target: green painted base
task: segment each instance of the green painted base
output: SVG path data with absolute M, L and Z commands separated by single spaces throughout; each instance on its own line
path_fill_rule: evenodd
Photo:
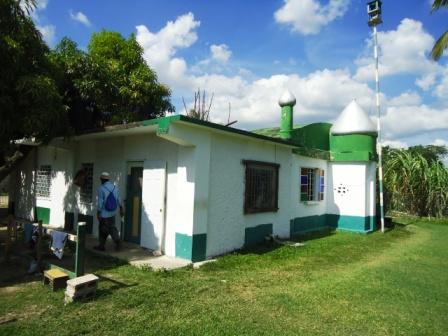
M 375 230 L 375 217 L 373 216 L 364 217 L 360 216 L 350 216 L 330 214 L 326 214 L 322 215 L 302 217 L 291 220 L 290 225 L 290 236 L 328 229 L 334 229 L 347 231 L 361 233 L 368 233 Z
M 251 246 L 264 242 L 266 236 L 272 235 L 273 231 L 273 225 L 271 224 L 262 224 L 255 227 L 246 228 L 245 231 L 245 246 Z
M 189 260 L 193 262 L 202 261 L 206 259 L 206 234 L 195 234 L 192 236 L 180 233 L 176 233 L 175 238 L 175 249 L 176 257 Z

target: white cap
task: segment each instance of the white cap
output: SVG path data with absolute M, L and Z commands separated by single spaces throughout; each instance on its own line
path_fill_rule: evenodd
M 352 100 L 342 112 L 337 119 L 331 128 L 331 134 L 336 135 L 359 134 L 376 134 L 377 130 L 374 124 L 368 115 L 355 100 Z
M 101 179 L 108 180 L 110 179 L 110 174 L 107 172 L 102 172 L 100 176 Z
M 286 106 L 294 106 L 296 103 L 296 99 L 294 95 L 288 90 L 286 90 L 279 99 L 278 103 L 281 107 Z

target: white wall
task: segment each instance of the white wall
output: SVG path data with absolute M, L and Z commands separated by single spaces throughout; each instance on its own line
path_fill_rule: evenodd
M 154 134 L 146 134 L 144 135 L 128 135 L 125 137 L 115 137 L 103 139 L 94 139 L 79 141 L 77 148 L 77 153 L 75 162 L 75 171 L 81 168 L 81 163 L 94 163 L 93 194 L 93 202 L 90 204 L 84 204 L 79 201 L 79 190 L 75 193 L 79 212 L 94 216 L 93 234 L 98 235 L 98 223 L 96 219 L 96 196 L 97 190 L 100 184 L 99 177 L 104 170 L 110 173 L 111 178 L 118 187 L 122 200 L 126 199 L 126 179 L 128 162 L 140 162 L 144 164 L 149 161 L 163 161 L 167 163 L 167 196 L 165 214 L 166 212 L 166 227 L 164 247 L 166 255 L 174 255 L 175 251 L 175 243 L 174 239 L 177 225 L 181 222 L 181 217 L 177 214 L 176 209 L 183 196 L 178 194 L 177 184 L 182 182 L 186 176 L 178 177 L 178 167 L 177 163 L 178 149 L 178 145 L 169 142 L 158 137 Z M 116 220 L 116 226 L 120 229 L 119 217 L 117 215 Z M 145 209 L 142 209 L 142 216 L 146 215 Z M 142 220 L 142 223 L 149 222 L 146 220 Z
M 372 163 L 358 162 L 335 162 L 330 164 L 329 175 L 329 181 L 331 184 L 328 188 L 328 213 L 333 214 L 353 216 L 359 216 L 366 217 L 371 210 L 366 208 L 366 203 L 372 203 L 367 201 L 366 192 L 367 183 L 371 184 L 374 180 L 374 168 L 372 177 Z M 367 176 L 368 168 L 370 177 Z M 371 189 L 374 191 L 374 184 Z
M 299 155 L 293 155 L 291 178 L 291 204 L 292 214 L 291 218 L 312 216 L 325 214 L 327 210 L 327 201 L 329 185 L 329 181 L 328 162 L 325 160 L 312 158 Z M 300 200 L 301 168 L 318 168 L 324 170 L 324 179 L 325 183 L 324 196 L 324 201 L 301 202 Z
M 230 135 L 222 135 L 214 134 L 212 138 L 210 168 L 210 191 L 208 200 L 207 251 L 207 257 L 221 254 L 242 247 L 245 239 L 245 229 L 262 224 L 273 224 L 273 234 L 285 237 L 289 236 L 290 224 L 290 197 L 291 155 L 291 149 L 271 143 L 248 138 L 242 138 Z M 280 164 L 279 173 L 279 190 L 278 199 L 279 211 L 271 212 L 255 214 L 244 214 L 245 166 L 241 160 L 254 160 Z

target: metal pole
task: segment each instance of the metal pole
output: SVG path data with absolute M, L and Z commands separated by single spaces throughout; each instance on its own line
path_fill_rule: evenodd
M 85 267 L 85 246 L 86 226 L 86 222 L 79 222 L 77 228 L 76 254 L 75 257 L 75 273 L 76 277 L 78 277 L 84 275 Z
M 379 79 L 378 54 L 377 31 L 376 25 L 377 24 L 373 25 L 374 45 L 375 69 L 376 95 L 377 117 L 377 128 L 378 134 L 377 141 L 378 165 L 378 176 L 379 184 L 380 200 L 381 232 L 385 232 L 384 211 L 384 203 L 383 180 L 382 157 L 382 146 L 381 144 L 382 140 L 381 136 L 380 109 L 380 96 Z

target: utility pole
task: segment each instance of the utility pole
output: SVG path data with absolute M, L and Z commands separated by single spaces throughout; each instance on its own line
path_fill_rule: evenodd
M 380 208 L 381 230 L 384 234 L 385 229 L 384 212 L 384 193 L 383 184 L 382 149 L 381 127 L 380 118 L 381 113 L 380 106 L 379 70 L 378 67 L 379 64 L 378 57 L 377 25 L 382 23 L 381 13 L 381 8 L 382 2 L 378 0 L 376 1 L 371 1 L 367 3 L 367 10 L 369 17 L 368 25 L 373 28 L 374 49 L 375 67 L 376 98 L 377 116 L 377 128 L 378 134 L 377 141 L 378 165 L 378 174 L 380 198 Z

